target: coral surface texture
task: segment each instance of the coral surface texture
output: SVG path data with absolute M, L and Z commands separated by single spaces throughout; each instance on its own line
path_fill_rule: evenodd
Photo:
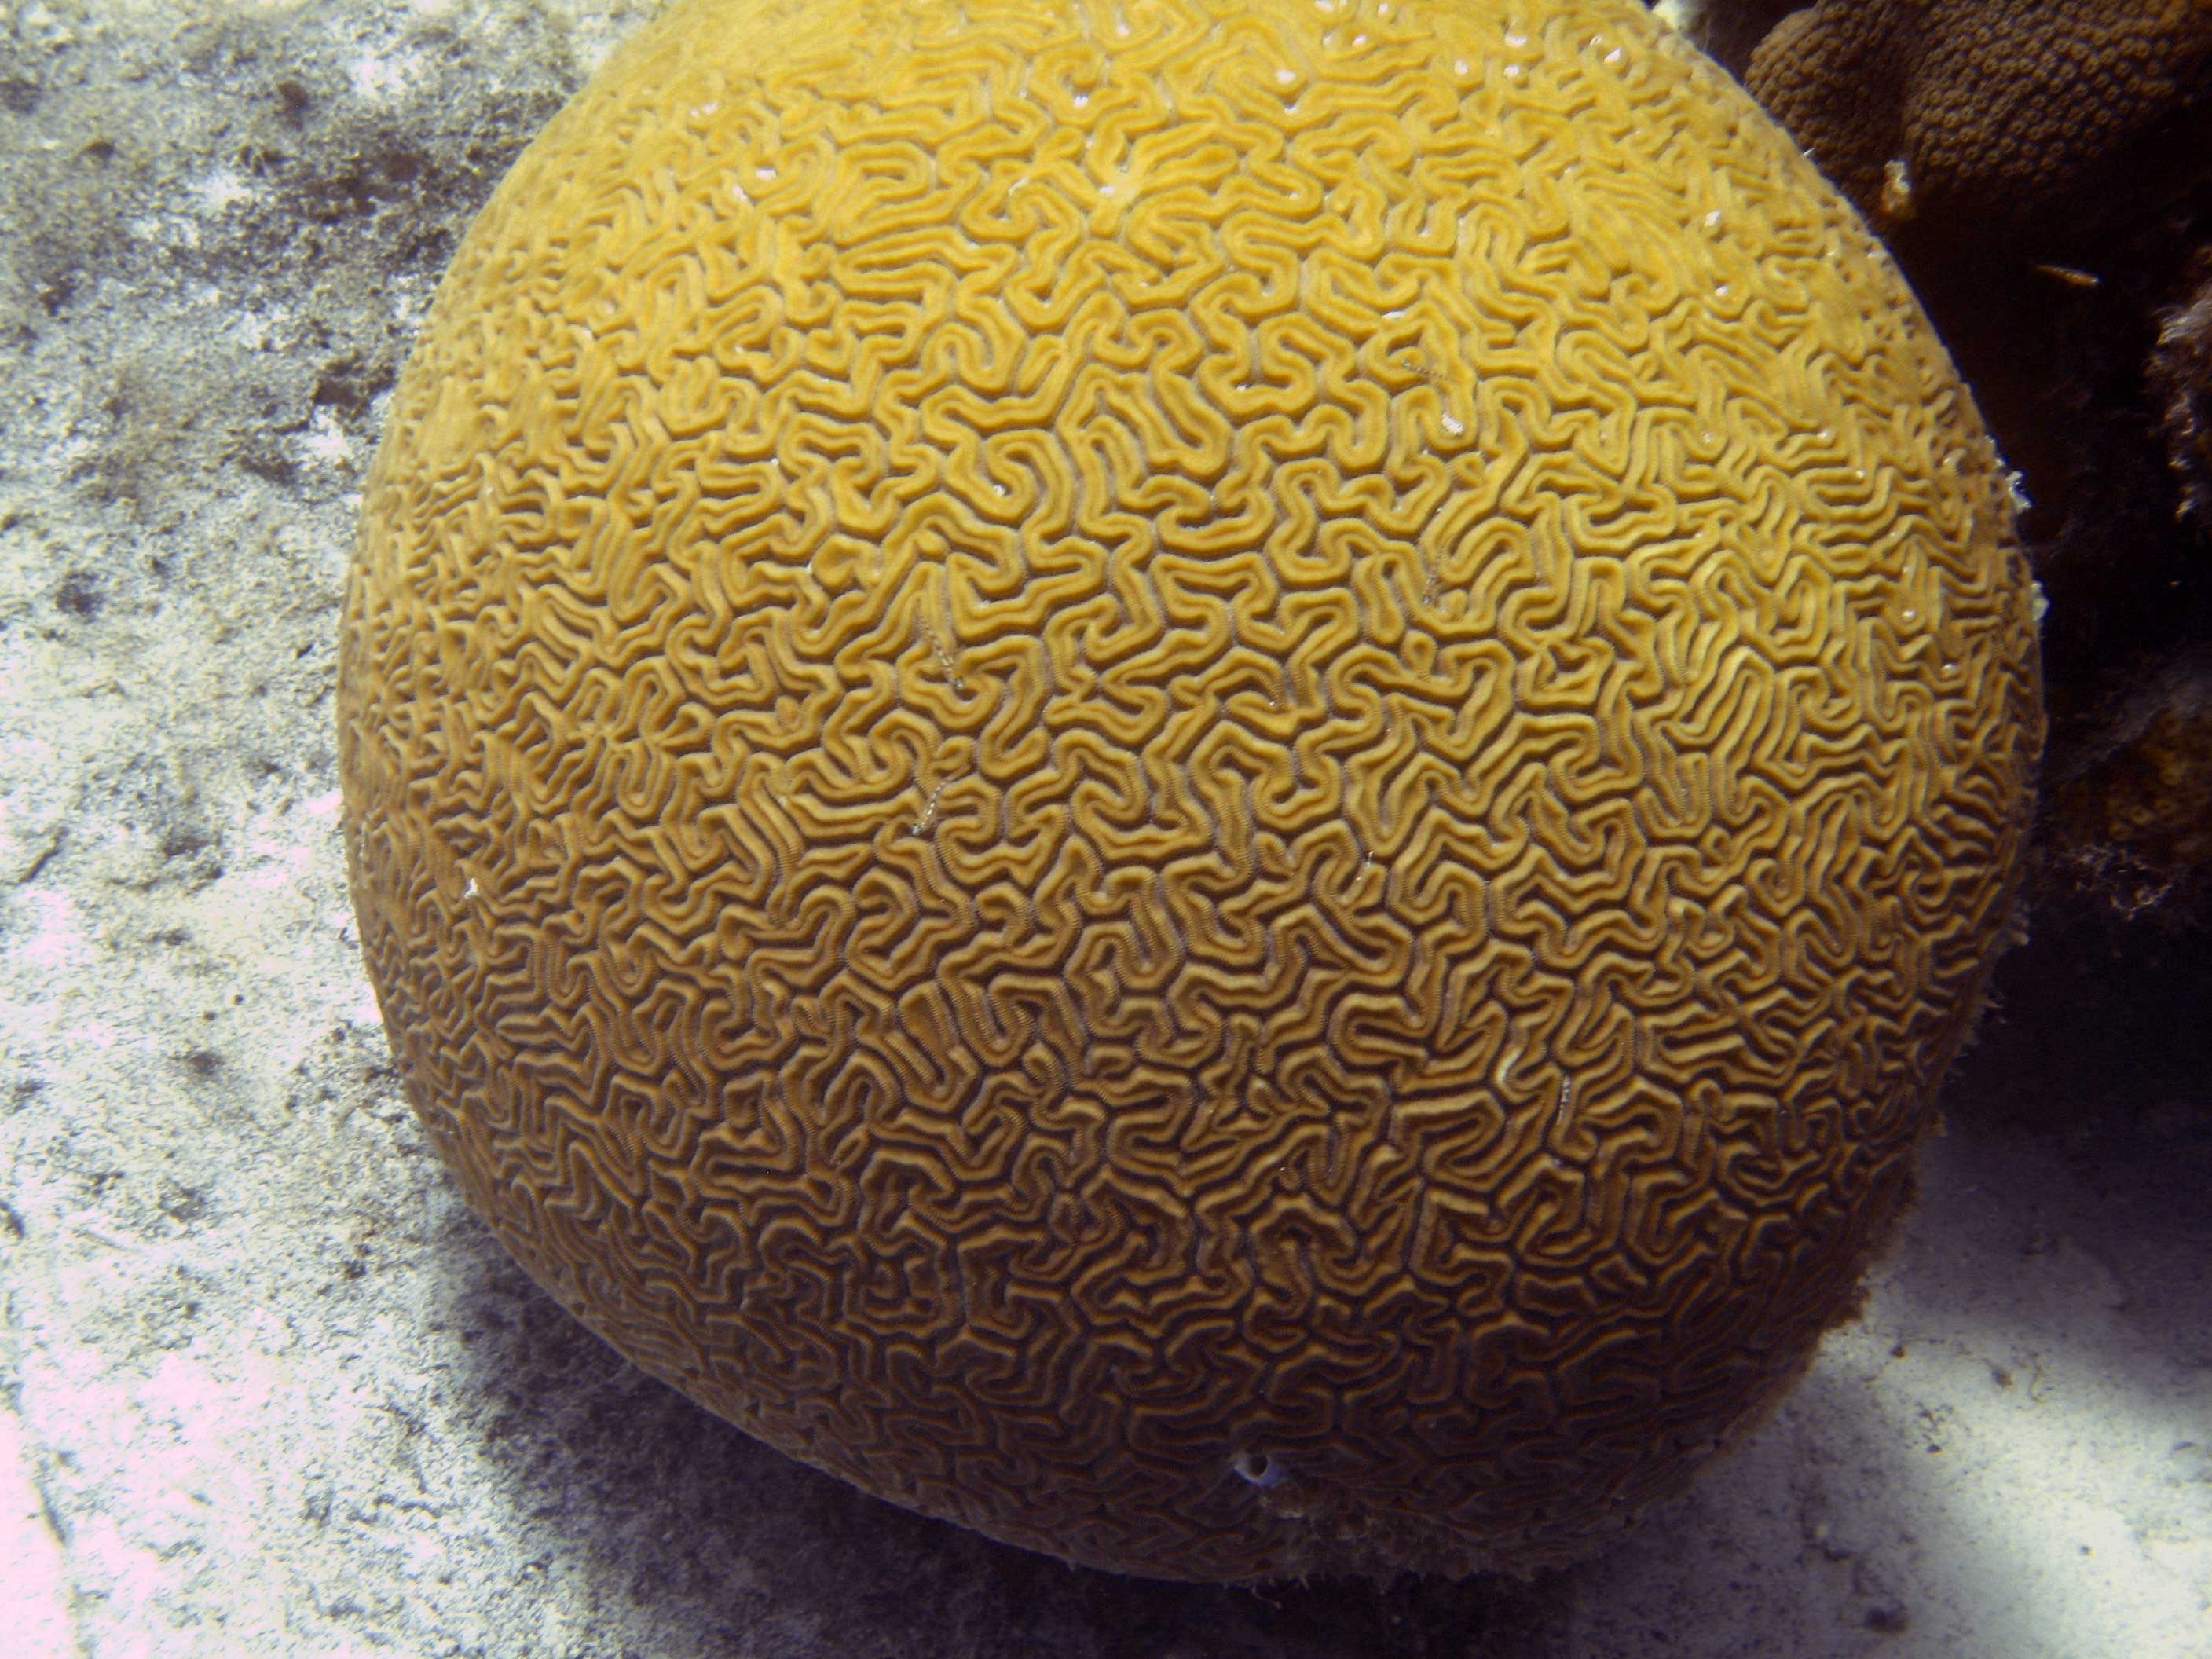
M 1911 1193 L 1914 1152 L 2004 933 L 2041 724 L 2032 598 L 1996 460 L 1971 402 L 1894 270 L 1811 163 L 1721 75 L 1630 4 L 1415 0 L 686 0 L 629 42 L 517 163 L 460 248 L 399 386 L 366 501 L 341 644 L 340 758 L 355 905 L 400 1073 L 465 1194 L 535 1278 L 625 1354 L 765 1441 L 881 1496 L 1073 1560 L 1173 1578 L 1547 1565 L 1620 1528 L 1794 1381 Z
M 2207 128 L 2188 118 L 2212 106 L 2212 0 L 1817 0 L 1778 21 L 1751 54 L 1745 83 L 1879 223 L 1903 221 L 1925 208 L 1984 231 L 2010 234 L 2049 229 L 2050 216 L 2092 205 L 2094 194 L 2142 169 L 2202 173 Z

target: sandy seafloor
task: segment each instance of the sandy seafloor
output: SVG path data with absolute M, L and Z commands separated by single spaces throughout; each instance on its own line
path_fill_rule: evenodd
M 341 868 L 331 711 L 334 628 L 354 510 L 391 373 L 459 230 L 518 147 L 648 7 L 608 0 L 0 1 L 0 1655 L 50 1656 L 1998 1656 L 2022 1659 L 2212 1653 L 2212 1088 L 2146 1059 L 2209 1006 L 2167 948 L 2085 964 L 2033 945 L 2006 963 L 2007 1005 L 1949 1091 L 1949 1131 L 1926 1159 L 1924 1200 L 1868 1300 L 1777 1418 L 1610 1556 L 1535 1583 L 1307 1584 L 1260 1593 L 1155 1585 L 1075 1571 L 876 1504 L 757 1446 L 624 1366 L 538 1294 L 452 1196 L 400 1097 L 356 952 Z

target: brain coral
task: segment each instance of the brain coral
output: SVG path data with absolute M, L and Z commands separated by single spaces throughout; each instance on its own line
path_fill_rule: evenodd
M 885 1498 L 1081 1562 L 1174 1577 L 1544 1565 L 1620 1525 L 1791 1381 L 1910 1191 L 1912 1153 L 2005 921 L 2040 725 L 2030 592 L 1984 429 L 1893 269 L 1785 136 L 1632 4 L 1511 0 L 687 0 L 635 40 L 520 160 L 460 249 L 399 388 L 368 498 L 343 624 L 340 711 L 349 861 L 367 957 L 408 1090 L 471 1203 L 550 1291 L 627 1355 L 752 1433 Z

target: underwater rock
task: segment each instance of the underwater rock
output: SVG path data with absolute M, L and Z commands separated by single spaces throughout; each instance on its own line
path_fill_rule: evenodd
M 2190 915 L 2202 903 L 2212 868 L 2212 670 L 2200 662 L 2192 672 L 2171 672 L 2132 701 L 2118 719 L 2108 752 L 2055 793 L 2045 815 L 2046 853 L 2075 885 L 2099 896 L 2121 915 Z

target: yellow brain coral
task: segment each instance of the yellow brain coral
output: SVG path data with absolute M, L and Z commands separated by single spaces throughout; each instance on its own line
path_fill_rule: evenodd
M 1522 0 L 686 0 L 624 50 L 520 161 L 463 245 L 401 385 L 369 493 L 344 621 L 340 712 L 349 854 L 366 951 L 407 1087 L 472 1204 L 553 1294 L 636 1361 L 764 1440 L 889 1498 L 1083 1562 L 1175 1577 L 1544 1565 L 1619 1525 L 1790 1382 L 1910 1191 L 1912 1152 L 2005 920 L 2039 726 L 2030 598 L 1988 440 L 1897 275 L 1786 137 L 1631 4 Z

